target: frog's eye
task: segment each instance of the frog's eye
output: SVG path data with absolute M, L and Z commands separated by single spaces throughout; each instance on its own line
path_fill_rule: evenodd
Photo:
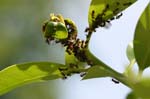
M 55 39 L 58 40 L 66 39 L 68 36 L 68 32 L 66 28 L 65 24 L 64 24 L 60 22 L 56 22 L 50 21 L 45 24 L 43 26 L 44 30 L 43 28 L 44 36 L 45 37 L 47 42 L 49 43 L 50 41 Z

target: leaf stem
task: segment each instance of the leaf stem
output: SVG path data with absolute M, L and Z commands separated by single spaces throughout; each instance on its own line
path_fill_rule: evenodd
M 130 73 L 132 73 L 132 69 L 136 61 L 134 58 L 133 60 L 131 60 L 129 65 L 127 67 L 124 73 L 124 75 L 129 76 L 130 76 Z
M 97 58 L 87 49 L 86 52 L 86 54 L 89 60 L 90 59 L 93 63 L 95 65 L 97 65 L 103 67 L 105 70 L 106 68 L 106 70 L 110 75 L 110 77 L 112 77 L 116 79 L 125 85 L 131 88 L 132 88 L 133 82 L 134 81 L 129 80 L 127 76 L 123 75 L 123 74 L 116 71 L 109 66 L 107 65 Z
M 109 72 L 107 73 L 111 75 L 109 76 L 116 79 L 125 85 L 131 88 L 132 88 L 132 87 L 134 83 L 134 81 L 130 80 L 127 76 L 122 73 L 120 73 L 116 71 L 109 66 L 104 63 L 92 54 L 89 49 L 89 42 L 93 32 L 91 29 L 88 33 L 88 35 L 86 39 L 87 43 L 87 45 L 85 49 L 85 52 L 87 59 L 93 63 L 93 67 L 95 65 L 103 67 L 105 69 L 107 70 L 105 71 Z
M 137 81 L 140 81 L 142 77 L 143 73 L 143 70 L 139 70 L 137 77 Z

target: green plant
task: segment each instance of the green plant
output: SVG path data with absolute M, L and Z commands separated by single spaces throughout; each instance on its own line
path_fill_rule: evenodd
M 133 41 L 127 48 L 127 55 L 129 59 L 130 63 L 128 67 L 124 73 L 120 73 L 112 69 L 111 67 L 104 63 L 92 54 L 89 49 L 89 44 L 91 36 L 96 30 L 96 28 L 103 28 L 112 21 L 122 16 L 121 10 L 123 11 L 137 0 L 121 0 L 123 1 L 115 0 L 92 0 L 89 9 L 88 17 L 89 27 L 84 30 L 87 32 L 86 39 L 85 41 L 81 40 L 77 38 L 78 32 L 76 25 L 71 19 L 65 18 L 61 15 L 50 14 L 50 19 L 44 22 L 43 27 L 42 25 L 43 34 L 46 40 L 46 43 L 50 44 L 52 41 L 56 43 L 61 43 L 65 50 L 65 58 L 66 62 L 65 64 L 61 64 L 49 62 L 35 62 L 19 64 L 13 65 L 8 67 L 0 72 L 0 93 L 1 95 L 15 88 L 26 84 L 35 82 L 51 80 L 60 78 L 65 79 L 69 76 L 76 74 L 82 74 L 83 80 L 88 79 L 100 77 L 112 77 L 114 82 L 117 83 L 121 82 L 132 89 L 132 92 L 128 95 L 127 99 L 138 99 L 140 98 L 145 99 L 149 99 L 150 97 L 149 93 L 150 89 L 150 78 L 144 78 L 142 75 L 143 70 L 148 67 L 149 67 L 150 63 L 150 54 L 149 50 L 150 46 L 149 41 L 150 34 L 147 34 L 150 32 L 149 28 L 150 20 L 150 4 L 148 4 L 146 8 L 142 14 L 140 18 L 135 31 L 135 35 Z M 137 76 L 132 69 L 136 61 L 138 63 L 139 71 Z M 86 67 L 88 64 L 88 68 Z

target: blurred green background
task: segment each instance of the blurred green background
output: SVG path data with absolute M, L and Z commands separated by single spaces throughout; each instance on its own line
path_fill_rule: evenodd
M 55 13 L 57 9 L 56 5 L 58 1 L 52 0 L 0 0 L 0 69 L 2 69 L 6 67 L 7 66 L 18 63 L 34 61 L 53 61 L 61 63 L 63 62 L 63 53 L 61 50 L 64 48 L 58 48 L 58 45 L 54 45 L 48 46 L 44 41 L 44 40 L 41 29 L 43 21 L 45 21 L 48 17 L 49 19 L 49 13 Z M 50 82 L 32 84 L 21 87 L 14 90 L 2 96 L 0 96 L 0 99 L 60 99 L 61 91 L 60 87 L 59 89 L 59 84 L 56 83 L 56 81 L 48 81 Z

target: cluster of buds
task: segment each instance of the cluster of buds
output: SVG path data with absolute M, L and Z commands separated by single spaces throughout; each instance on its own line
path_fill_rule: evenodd
M 65 19 L 60 15 L 58 15 L 50 14 L 50 19 L 45 22 L 44 23 L 42 28 L 45 39 L 46 39 L 46 43 L 50 44 L 51 41 L 55 41 L 55 43 L 61 43 L 61 45 L 65 47 L 66 51 L 69 55 L 73 55 L 77 60 L 78 58 L 78 61 L 87 63 L 91 63 L 92 62 L 88 62 L 88 60 L 85 54 L 85 49 L 87 44 L 86 44 L 84 40 L 79 40 L 81 39 L 77 38 L 77 34 L 78 34 L 77 28 L 75 24 L 71 19 L 65 18 Z M 62 74 L 64 77 L 65 78 L 73 73 L 78 73 L 80 72 L 74 70 L 79 68 L 78 67 L 77 64 L 71 63 L 70 63 L 68 67 L 63 68 L 59 68 L 59 69 L 62 73 Z
M 77 32 L 78 34 L 77 28 L 75 24 L 72 20 L 67 18 L 65 19 L 60 15 L 58 15 L 50 14 L 50 19 L 46 21 L 43 25 L 43 26 L 42 30 L 43 29 L 44 36 L 46 39 L 46 41 L 49 45 L 51 41 L 55 41 L 57 43 L 61 43 L 65 48 L 66 46 L 66 51 L 69 55 L 74 54 L 74 55 L 78 60 L 82 62 L 86 62 L 87 59 L 85 53 L 84 54 L 84 49 L 86 46 L 86 45 L 85 41 L 81 40 L 78 38 L 77 37 Z
M 66 27 L 64 21 L 63 17 L 60 15 L 55 16 L 54 14 L 50 14 L 50 19 L 44 22 L 44 23 L 42 27 L 42 28 L 44 35 L 45 39 L 46 37 L 46 41 L 49 45 L 51 41 L 55 40 L 57 42 L 61 42 L 61 40 L 63 40 L 67 38 L 68 36 L 68 32 Z

